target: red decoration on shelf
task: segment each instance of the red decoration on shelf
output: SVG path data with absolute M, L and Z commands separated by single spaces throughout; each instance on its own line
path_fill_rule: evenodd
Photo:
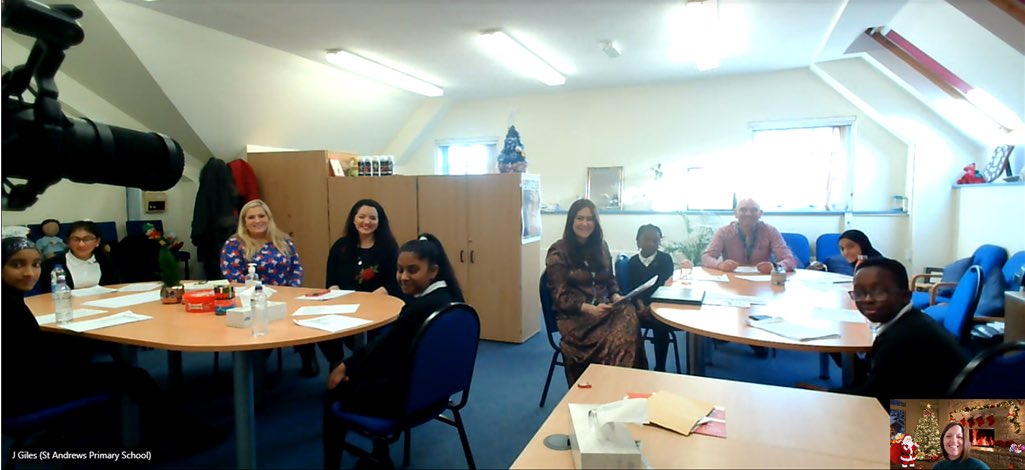
M 994 426 L 995 422 L 995 418 L 993 415 L 989 415 L 986 419 L 989 426 Z
M 980 415 L 978 418 L 977 416 L 975 420 L 976 422 L 976 426 L 979 427 L 983 426 L 984 425 L 984 421 L 982 417 Z
M 967 426 L 966 419 L 964 418 L 962 418 L 960 422 L 962 427 L 963 428 Z
M 971 417 L 967 419 L 967 424 L 969 428 L 974 427 L 975 422 L 974 418 L 971 418 Z

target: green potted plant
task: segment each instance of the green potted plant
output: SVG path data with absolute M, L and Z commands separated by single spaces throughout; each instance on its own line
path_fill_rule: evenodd
M 673 257 L 675 263 L 679 264 L 683 259 L 689 259 L 698 267 L 701 263 L 701 255 L 710 242 L 715 232 L 715 222 L 714 217 L 703 213 L 700 217 L 700 221 L 696 223 L 691 217 L 684 213 L 679 213 L 683 219 L 684 235 L 681 241 L 669 239 L 664 243 L 664 250 Z
M 163 285 L 160 292 L 161 301 L 165 304 L 174 304 L 182 302 L 184 291 L 184 286 L 180 283 L 183 277 L 181 267 L 167 246 L 159 248 L 158 261 L 161 278 Z

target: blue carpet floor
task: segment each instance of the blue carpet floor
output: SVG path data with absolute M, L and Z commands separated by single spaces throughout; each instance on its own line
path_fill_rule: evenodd
M 545 408 L 537 407 L 552 352 L 543 331 L 521 345 L 483 341 L 478 355 L 471 394 L 463 415 L 477 467 L 482 468 L 508 468 L 568 389 L 562 369 L 557 366 Z M 298 376 L 299 356 L 289 349 L 284 352 L 284 372 L 276 375 L 276 362 L 273 357 L 267 363 L 269 379 L 256 408 L 257 464 L 264 468 L 322 468 L 321 433 L 321 401 L 327 373 L 323 357 L 320 377 L 307 379 Z M 783 386 L 804 382 L 830 387 L 839 386 L 840 371 L 831 363 L 831 380 L 818 380 L 818 354 L 780 350 L 775 358 L 758 359 L 748 346 L 723 343 L 714 350 L 705 374 L 711 377 Z M 231 375 L 231 355 L 221 355 L 220 373 L 214 374 L 212 354 L 185 353 L 183 359 L 185 378 L 184 385 L 169 393 L 182 410 L 207 422 L 228 429 L 232 428 Z M 466 468 L 456 429 L 439 422 L 432 422 L 413 430 L 410 468 Z M 234 434 L 230 432 L 222 443 L 208 450 L 177 458 L 165 458 L 148 466 L 159 468 L 230 468 L 234 466 Z M 149 371 L 160 384 L 167 384 L 167 353 L 151 350 L 139 352 L 139 365 Z M 401 444 L 391 446 L 392 459 L 401 464 Z M 680 332 L 681 362 L 686 364 L 684 335 Z M 351 467 L 356 461 L 351 455 L 345 455 L 342 466 Z M 676 372 L 671 355 L 668 370 Z M 356 437 L 349 437 L 355 442 L 365 444 Z M 5 453 L 9 444 L 5 439 Z

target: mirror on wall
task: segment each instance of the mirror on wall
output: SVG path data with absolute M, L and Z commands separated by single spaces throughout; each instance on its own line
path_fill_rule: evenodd
M 588 167 L 587 185 L 585 197 L 591 200 L 599 209 L 614 209 L 618 210 L 622 209 L 623 175 L 623 166 L 615 167 Z

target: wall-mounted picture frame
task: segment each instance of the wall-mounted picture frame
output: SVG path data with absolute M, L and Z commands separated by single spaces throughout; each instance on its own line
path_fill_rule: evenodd
M 585 197 L 590 200 L 600 209 L 622 210 L 623 178 L 623 166 L 617 166 L 615 167 L 588 167 L 587 184 L 585 192 Z

